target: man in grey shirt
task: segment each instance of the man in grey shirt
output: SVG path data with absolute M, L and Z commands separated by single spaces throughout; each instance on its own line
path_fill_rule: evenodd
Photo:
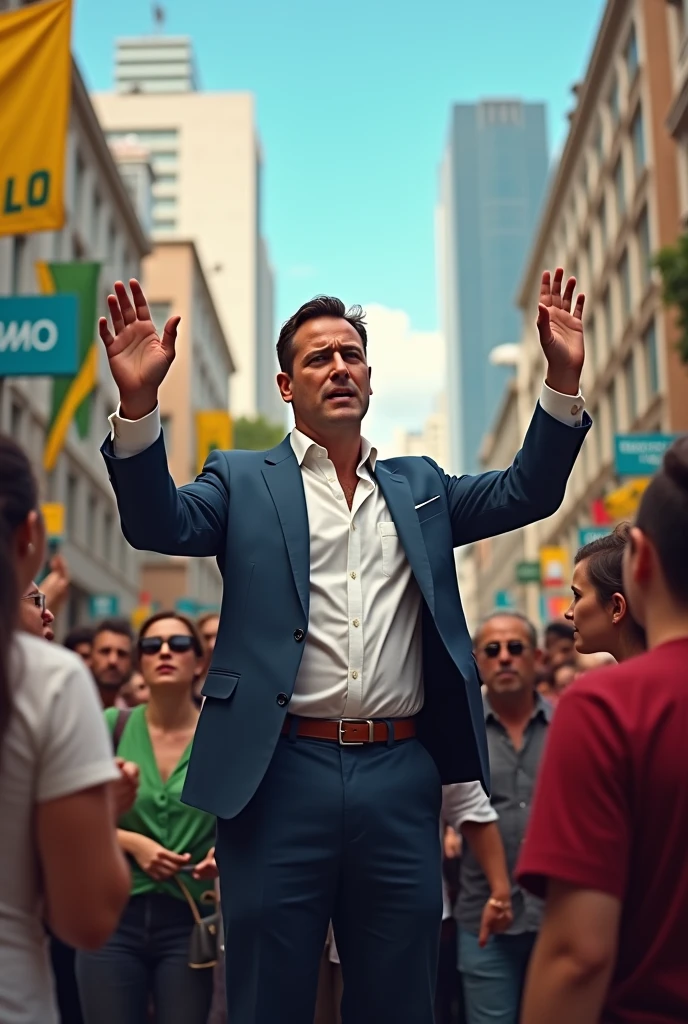
M 527 619 L 513 612 L 494 613 L 482 624 L 474 640 L 474 653 L 485 688 L 484 707 L 491 771 L 491 804 L 499 816 L 498 824 L 506 853 L 509 872 L 512 877 L 526 829 L 537 775 L 553 709 L 535 690 L 536 670 L 541 658 L 535 629 Z M 541 920 L 542 903 L 516 886 L 512 888 L 513 925 L 505 935 L 493 936 L 483 950 L 477 944 L 482 911 L 489 894 L 489 884 L 468 847 L 463 858 L 456 914 L 459 925 L 459 967 L 463 982 L 467 1024 L 517 1024 L 526 969 Z

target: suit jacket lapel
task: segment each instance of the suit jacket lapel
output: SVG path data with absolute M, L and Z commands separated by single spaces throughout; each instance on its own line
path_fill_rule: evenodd
M 418 516 L 414 506 L 414 500 L 408 480 L 402 475 L 393 473 L 379 462 L 375 469 L 375 475 L 397 529 L 399 537 L 416 580 L 427 603 L 433 613 L 435 609 L 433 577 Z
M 296 587 L 307 620 L 309 613 L 310 577 L 310 545 L 308 517 L 301 471 L 288 435 L 281 444 L 267 454 L 262 472 L 276 508 L 282 529 Z

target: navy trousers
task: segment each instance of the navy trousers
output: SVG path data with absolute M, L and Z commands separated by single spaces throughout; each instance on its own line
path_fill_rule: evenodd
M 234 1024 L 313 1024 L 320 958 L 331 918 L 343 973 L 342 1024 L 432 1024 L 442 906 L 439 831 L 441 788 L 435 762 L 417 739 L 355 747 L 311 739 L 281 737 L 262 784 L 248 806 L 234 819 L 218 821 L 217 851 L 226 934 L 226 977 L 229 1020 Z

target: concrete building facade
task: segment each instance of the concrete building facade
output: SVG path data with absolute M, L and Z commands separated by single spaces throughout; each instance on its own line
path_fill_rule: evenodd
M 452 111 L 447 146 L 440 171 L 439 200 L 437 215 L 438 255 L 443 328 L 447 343 L 448 396 L 451 470 L 462 473 L 478 470 L 481 439 L 491 422 L 511 369 L 491 362 L 489 356 L 495 347 L 519 341 L 520 319 L 513 297 L 545 192 L 548 168 L 545 104 L 528 104 L 515 100 L 485 100 L 475 104 L 456 104 Z
M 262 230 L 261 175 L 262 158 L 256 127 L 255 99 L 250 93 L 209 93 L 193 91 L 153 91 L 148 88 L 144 63 L 138 69 L 138 92 L 95 95 L 93 101 L 109 141 L 134 140 L 148 148 L 155 178 L 152 189 L 152 238 L 156 241 L 194 239 L 226 337 L 231 337 L 236 371 L 232 388 L 233 416 L 262 414 L 273 420 L 278 412 L 284 421 L 284 412 L 275 402 L 269 385 L 275 381 L 270 355 L 274 350 L 273 275 Z M 149 37 L 141 41 L 142 51 L 154 54 L 166 41 L 164 37 Z
M 537 585 L 515 586 L 515 570 L 518 560 L 537 561 L 543 545 L 563 545 L 571 557 L 578 546 L 579 529 L 590 524 L 592 504 L 619 486 L 613 463 L 614 434 L 621 432 L 667 432 L 688 430 L 688 372 L 678 359 L 673 315 L 662 307 L 661 283 L 652 267 L 652 255 L 662 246 L 674 242 L 681 228 L 682 209 L 677 154 L 667 128 L 667 118 L 675 98 L 671 12 L 654 0 L 608 0 L 584 80 L 578 85 L 570 129 L 520 285 L 518 300 L 523 319 L 516 391 L 508 392 L 483 450 L 483 466 L 507 465 L 520 443 L 540 390 L 545 363 L 533 325 L 542 270 L 560 265 L 577 277 L 586 297 L 586 362 L 582 386 L 594 425 L 576 464 L 563 506 L 556 515 L 513 536 L 487 541 L 473 549 L 482 611 L 488 610 L 500 590 L 509 590 L 516 605 L 538 620 L 541 601 Z
M 62 549 L 70 568 L 72 583 L 69 605 L 59 624 L 61 629 L 89 619 L 89 598 L 98 595 L 114 595 L 125 614 L 139 602 L 139 555 L 128 546 L 121 533 L 114 497 L 99 449 L 108 429 L 107 417 L 116 406 L 117 393 L 108 368 L 104 349 L 99 345 L 98 383 L 92 398 L 90 434 L 82 440 L 72 424 L 65 446 L 51 474 L 43 472 L 42 463 L 51 403 L 52 381 L 45 378 L 8 378 L 0 382 L 0 430 L 13 436 L 30 455 L 39 479 L 42 500 L 64 504 L 66 529 Z M 99 307 L 106 311 L 106 298 L 114 280 L 138 276 L 141 260 L 150 247 L 104 137 L 76 64 L 72 67 L 72 99 L 67 145 L 65 190 L 66 224 L 61 231 L 0 238 L 0 295 L 31 295 L 39 292 L 35 268 L 36 261 L 100 260 Z
M 160 391 L 160 409 L 165 443 L 171 474 L 178 486 L 193 480 L 197 472 L 197 455 L 195 413 L 202 410 L 226 409 L 231 405 L 230 378 L 234 369 L 230 350 L 193 242 L 176 241 L 157 243 L 153 251 L 142 263 L 143 282 L 153 319 L 160 332 L 173 311 L 182 317 L 175 359 Z M 141 558 L 141 588 L 153 603 L 168 607 L 183 599 L 201 608 L 220 607 L 222 579 L 214 559 L 192 559 L 144 553 Z

